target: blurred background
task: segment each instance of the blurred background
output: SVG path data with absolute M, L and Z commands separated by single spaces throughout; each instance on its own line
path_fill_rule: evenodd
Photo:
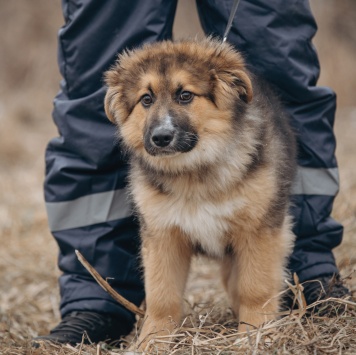
M 48 230 L 42 190 L 44 175 L 44 150 L 49 139 L 57 134 L 51 118 L 52 100 L 58 90 L 60 78 L 57 67 L 57 48 L 56 35 L 59 28 L 63 23 L 60 0 L 0 0 L 0 219 L 0 349 L 2 344 L 17 346 L 28 337 L 48 331 L 59 319 L 58 306 L 59 299 L 57 285 L 58 270 L 56 266 L 57 248 Z M 350 275 L 356 264 L 356 0 L 311 0 L 311 5 L 319 26 L 319 31 L 314 42 L 318 50 L 322 69 L 319 84 L 332 87 L 338 95 L 338 110 L 336 124 L 341 181 L 341 190 L 335 205 L 334 216 L 345 224 L 345 236 L 343 245 L 336 250 L 337 259 L 344 277 Z M 195 2 L 191 0 L 180 0 L 174 29 L 176 37 L 194 35 L 201 32 L 195 8 Z M 347 282 L 355 291 L 355 276 Z

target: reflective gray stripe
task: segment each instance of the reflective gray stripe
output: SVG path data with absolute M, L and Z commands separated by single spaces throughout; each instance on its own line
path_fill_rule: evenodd
M 63 202 L 51 203 L 46 203 L 46 207 L 48 216 L 49 224 L 51 231 L 58 231 L 86 226 L 129 217 L 132 213 L 132 206 L 129 200 L 125 189 L 120 189 L 118 190 L 98 193 L 78 198 L 78 199 Z
M 98 193 L 86 196 L 73 200 L 55 203 L 46 203 L 49 223 L 51 231 L 59 231 L 74 228 L 82 227 L 128 217 L 132 214 L 132 206 L 128 199 L 126 190 L 120 188 L 120 190 Z M 306 195 L 326 195 L 333 196 L 337 194 L 339 187 L 338 168 L 325 169 L 298 167 L 297 174 L 292 190 L 292 194 L 297 195 L 303 194 Z
M 323 195 L 334 196 L 338 193 L 339 189 L 339 179 L 338 168 L 331 168 L 327 169 L 319 168 L 310 168 L 298 166 L 297 175 L 292 188 L 292 194 L 297 195 Z

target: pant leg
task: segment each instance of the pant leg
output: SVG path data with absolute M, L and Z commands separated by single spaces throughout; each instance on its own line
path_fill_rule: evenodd
M 338 191 L 338 173 L 335 155 L 335 139 L 333 128 L 336 100 L 335 94 L 330 88 L 316 86 L 319 75 L 319 64 L 316 52 L 311 42 L 317 28 L 307 0 L 286 1 L 282 0 L 241 0 L 228 40 L 243 53 L 251 70 L 261 75 L 275 86 L 291 118 L 291 122 L 297 134 L 298 146 L 298 173 L 294 186 L 292 200 L 293 204 L 292 211 L 295 221 L 294 232 L 297 237 L 296 244 L 289 265 L 292 272 L 297 272 L 301 281 L 314 278 L 321 275 L 337 272 L 332 249 L 341 243 L 343 227 L 330 217 L 334 198 Z M 203 28 L 207 34 L 222 36 L 224 31 L 233 1 L 229 0 L 198 0 L 197 4 Z
M 59 30 L 59 65 L 62 76 L 61 89 L 54 101 L 53 117 L 60 135 L 49 142 L 46 153 L 45 201 L 51 230 L 60 248 L 59 267 L 63 273 L 60 278 L 61 308 L 62 315 L 75 310 L 84 310 L 115 314 L 121 317 L 129 330 L 134 320 L 133 315 L 114 301 L 93 279 L 77 260 L 74 250 L 78 249 L 104 278 L 110 277 L 109 282 L 124 297 L 139 305 L 144 297 L 143 284 L 137 256 L 138 252 L 138 233 L 137 222 L 132 215 L 130 203 L 126 193 L 127 162 L 116 141 L 115 128 L 106 118 L 103 107 L 105 91 L 103 84 L 103 72 L 113 64 L 117 54 L 124 48 L 136 46 L 142 43 L 171 38 L 176 1 L 153 0 L 149 1 L 139 0 L 128 1 L 112 0 L 99 1 L 81 0 L 62 0 L 65 25 Z

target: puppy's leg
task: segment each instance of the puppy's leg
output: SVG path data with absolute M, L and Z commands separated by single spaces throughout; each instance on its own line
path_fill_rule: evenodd
M 279 300 L 276 296 L 281 290 L 284 274 L 284 270 L 285 260 L 290 250 L 293 238 L 291 232 L 286 227 L 279 230 L 266 229 L 253 233 L 249 233 L 238 237 L 240 242 L 235 245 L 236 258 L 234 262 L 234 268 L 231 272 L 228 284 L 230 296 L 233 299 L 232 306 L 240 322 L 239 331 L 246 331 L 248 328 L 252 329 L 271 319 L 274 319 L 279 307 Z
M 145 321 L 139 339 L 139 349 L 144 350 L 149 340 L 156 335 L 166 335 L 171 333 L 180 320 L 182 311 L 182 299 L 189 269 L 192 251 L 190 246 L 178 231 L 173 229 L 166 231 L 145 232 L 143 236 L 143 245 L 142 254 L 145 273 L 145 280 L 146 302 L 147 305 Z

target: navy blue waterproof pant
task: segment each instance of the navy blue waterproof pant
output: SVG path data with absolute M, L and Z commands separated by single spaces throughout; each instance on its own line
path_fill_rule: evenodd
M 131 216 L 131 207 L 126 195 L 127 162 L 122 155 L 115 138 L 115 128 L 104 115 L 103 104 L 105 90 L 102 73 L 112 65 L 118 52 L 148 42 L 170 39 L 172 35 L 172 26 L 177 0 L 107 0 L 103 1 L 85 0 L 63 0 L 64 25 L 59 32 L 59 64 L 62 77 L 61 90 L 54 100 L 53 116 L 60 135 L 49 142 L 46 156 L 45 197 L 50 227 L 60 249 L 59 266 L 63 273 L 60 278 L 61 306 L 62 315 L 74 310 L 90 310 L 119 315 L 129 330 L 134 320 L 133 315 L 115 302 L 97 284 L 76 259 L 74 250 L 78 248 L 103 277 L 107 277 L 114 288 L 133 303 L 140 304 L 144 296 L 142 277 L 137 256 L 139 247 L 137 221 Z M 337 272 L 332 249 L 341 242 L 343 228 L 330 217 L 333 201 L 338 189 L 338 171 L 334 155 L 335 141 L 333 129 L 336 96 L 329 88 L 316 87 L 319 71 L 318 59 L 310 39 L 315 35 L 316 26 L 307 0 L 288 1 L 280 0 L 242 0 L 228 40 L 244 53 L 249 67 L 264 77 L 276 87 L 287 111 L 291 114 L 299 145 L 299 167 L 292 198 L 295 222 L 296 246 L 290 261 L 290 270 L 297 272 L 302 281 L 321 275 Z M 232 4 L 232 0 L 198 0 L 197 4 L 203 29 L 208 34 L 222 36 Z

